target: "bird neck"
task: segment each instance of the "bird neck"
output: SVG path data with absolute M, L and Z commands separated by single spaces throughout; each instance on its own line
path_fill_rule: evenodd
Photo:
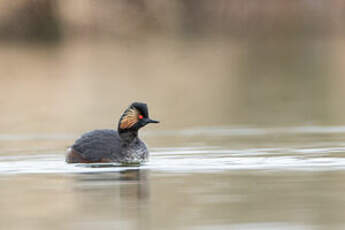
M 119 135 L 123 142 L 130 144 L 128 143 L 130 143 L 138 137 L 138 131 L 134 130 L 118 130 Z

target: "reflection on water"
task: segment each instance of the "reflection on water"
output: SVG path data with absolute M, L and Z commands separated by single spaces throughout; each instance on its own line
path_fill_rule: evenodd
M 345 177 L 345 127 L 310 126 L 298 127 L 270 127 L 266 128 L 250 127 L 210 127 L 180 130 L 164 130 L 144 133 L 145 140 L 164 144 L 168 140 L 176 147 L 151 147 L 151 161 L 140 166 L 120 167 L 115 164 L 73 165 L 65 163 L 61 144 L 50 153 L 42 154 L 10 154 L 2 153 L 0 159 L 0 205 L 1 227 L 11 228 L 54 229 L 92 229 L 96 228 L 109 229 L 117 228 L 132 229 L 297 229 L 343 229 L 345 205 L 343 198 L 345 187 L 341 182 Z M 49 145 L 49 137 L 60 143 L 60 135 L 52 135 L 42 138 L 41 142 Z M 39 141 L 35 135 L 29 135 L 22 140 L 32 139 Z M 1 142 L 10 142 L 8 135 Z M 72 141 L 73 135 L 65 139 Z
M 144 207 L 150 198 L 150 182 L 148 179 L 148 170 L 131 169 L 133 170 L 126 170 L 116 173 L 97 173 L 91 172 L 80 175 L 73 176 L 73 193 L 78 194 L 78 201 L 75 205 L 82 210 L 88 210 L 90 216 L 87 215 L 82 217 L 83 221 L 75 223 L 75 227 L 82 228 L 90 228 L 97 223 L 97 226 L 109 225 L 109 227 L 118 227 L 130 225 L 133 228 L 140 228 L 144 226 L 141 222 L 148 218 L 148 211 Z M 112 219 L 102 222 L 104 221 L 95 220 L 95 212 L 92 210 L 96 210 L 96 216 L 103 214 L 110 217 Z M 107 223 L 109 221 L 112 223 Z

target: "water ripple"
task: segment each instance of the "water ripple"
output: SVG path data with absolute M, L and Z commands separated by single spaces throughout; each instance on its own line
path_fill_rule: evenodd
M 154 171 L 187 172 L 203 172 L 233 170 L 345 170 L 345 157 L 328 154 L 340 152 L 345 152 L 345 147 L 341 148 L 320 148 L 292 149 L 272 148 L 244 149 L 238 150 L 215 148 L 215 147 L 208 149 L 197 147 L 190 147 L 186 148 L 165 148 L 163 152 L 153 148 L 150 161 L 140 166 L 126 167 L 121 167 L 116 164 L 65 164 L 63 154 L 49 154 L 14 156 L 0 156 L 0 174 L 44 173 L 75 173 L 98 172 L 113 172 L 134 169 L 146 169 Z

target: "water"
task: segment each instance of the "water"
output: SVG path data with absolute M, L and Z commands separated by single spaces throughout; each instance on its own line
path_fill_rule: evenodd
M 242 41 L 214 38 L 195 40 L 162 40 L 158 39 L 129 42 L 109 41 L 66 41 L 56 45 L 0 43 L 0 106 L 0 229 L 193 229 L 345 229 L 345 217 L 345 121 L 343 76 L 344 70 L 343 59 L 344 42 L 336 39 L 321 40 L 267 41 Z M 150 161 L 140 166 L 122 167 L 110 164 L 69 165 L 64 162 L 65 151 L 81 133 L 94 129 L 115 127 L 122 112 L 133 101 L 148 102 L 151 116 L 162 123 L 145 127 L 140 134 L 151 150 Z
M 1 206 L 2 228 L 23 228 L 28 229 L 46 228 L 59 229 L 92 228 L 112 229 L 116 227 L 130 229 L 275 229 L 340 229 L 344 227 L 343 215 L 345 208 L 345 201 L 342 197 L 345 187 L 341 182 L 345 176 L 345 127 L 323 126 L 273 127 L 260 128 L 256 127 L 203 127 L 186 129 L 143 132 L 143 138 L 149 141 L 154 139 L 156 143 L 164 143 L 166 139 L 175 140 L 180 138 L 189 140 L 181 147 L 176 140 L 176 146 L 162 147 L 152 147 L 150 161 L 141 166 L 125 167 L 112 164 L 65 164 L 63 146 L 47 149 L 20 149 L 16 154 L 2 153 L 0 159 Z M 13 141 L 60 142 L 72 142 L 76 135 L 59 134 L 27 135 L 0 135 L 0 141 L 4 143 Z

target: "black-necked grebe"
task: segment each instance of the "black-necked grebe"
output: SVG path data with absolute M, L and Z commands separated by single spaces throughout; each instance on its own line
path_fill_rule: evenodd
M 67 150 L 66 163 L 85 163 L 108 162 L 133 163 L 140 163 L 148 160 L 148 150 L 145 144 L 138 138 L 138 130 L 146 125 L 150 123 L 159 123 L 159 121 L 151 120 L 149 117 L 147 105 L 143 103 L 135 102 L 128 107 L 122 115 L 119 121 L 117 130 L 96 130 L 88 132 L 83 135 Z

